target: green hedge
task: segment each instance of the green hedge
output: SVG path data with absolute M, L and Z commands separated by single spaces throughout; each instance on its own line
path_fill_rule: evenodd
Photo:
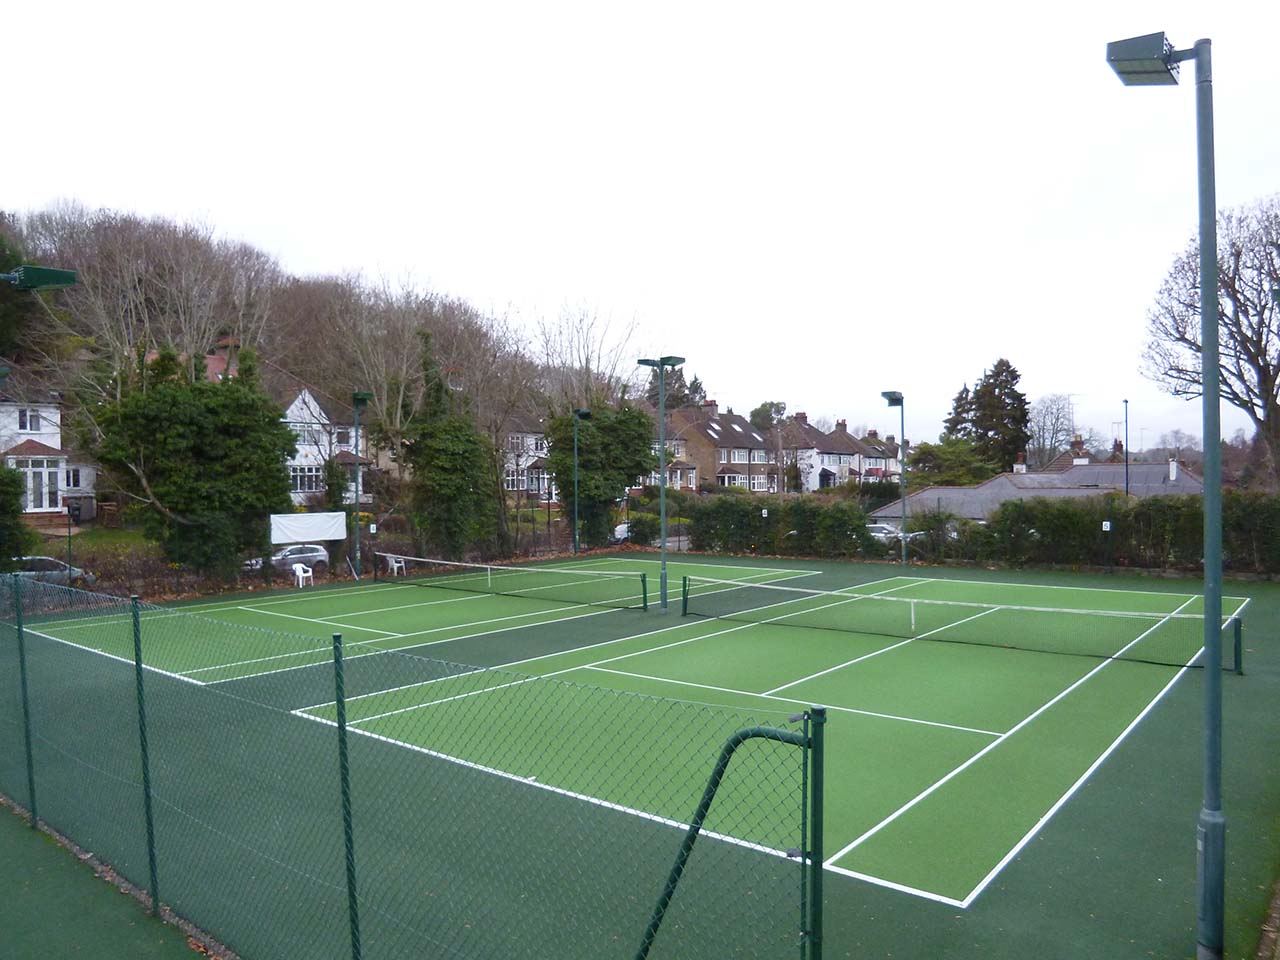
M 690 542 L 695 551 L 831 557 L 884 556 L 885 548 L 866 533 L 867 516 L 857 504 L 848 500 L 803 495 L 761 496 L 738 492 L 703 498 L 688 508 Z
M 931 533 L 912 544 L 913 553 L 925 560 L 960 559 L 1013 565 L 1054 564 L 1193 570 L 1201 568 L 1203 552 L 1203 514 L 1200 496 L 1162 496 L 1139 500 L 1115 494 L 1079 499 L 1038 499 L 1005 502 L 984 526 L 941 515 L 912 517 L 911 528 Z M 1224 567 L 1233 572 L 1280 573 L 1280 496 L 1224 490 L 1223 513 Z M 941 526 L 952 532 L 943 537 L 931 535 Z M 1110 531 L 1102 530 L 1104 520 L 1110 523 Z
M 1080 499 L 1036 499 L 1007 502 L 984 524 L 940 512 L 912 516 L 908 529 L 925 534 L 909 543 L 912 559 L 934 562 L 954 560 L 1017 566 L 1026 564 L 1096 566 L 1197 570 L 1203 563 L 1203 518 L 1200 496 L 1163 496 L 1140 500 L 1115 493 Z M 866 531 L 867 516 L 854 500 L 812 495 L 760 496 L 737 491 L 698 499 L 686 506 L 692 548 L 698 551 L 832 557 L 884 557 L 895 550 L 872 539 Z M 1225 568 L 1232 572 L 1280 574 L 1280 495 L 1223 491 L 1223 543 Z M 1102 531 L 1103 521 L 1110 522 L 1110 531 Z

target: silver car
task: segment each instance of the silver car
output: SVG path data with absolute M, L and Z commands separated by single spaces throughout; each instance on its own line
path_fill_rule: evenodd
M 282 548 L 274 552 L 270 559 L 271 566 L 276 570 L 286 573 L 291 573 L 294 563 L 301 563 L 312 569 L 317 574 L 324 574 L 329 566 L 330 560 L 327 549 L 321 544 L 294 544 Z M 242 568 L 247 571 L 260 570 L 263 562 L 259 556 L 245 561 Z
M 25 556 L 13 558 L 18 576 L 44 582 L 66 585 L 80 584 L 90 586 L 96 584 L 96 576 L 78 567 L 69 565 L 65 561 L 46 556 Z

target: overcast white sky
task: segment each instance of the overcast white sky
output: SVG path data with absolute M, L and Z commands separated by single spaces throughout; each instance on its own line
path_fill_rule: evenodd
M 1109 434 L 1129 398 L 1131 447 L 1176 427 L 1200 436 L 1199 403 L 1171 399 L 1139 374 L 1146 311 L 1173 258 L 1196 233 L 1194 86 L 1190 64 L 1179 88 L 1124 88 L 1104 62 L 1105 42 L 1164 29 L 1179 48 L 1207 36 L 1213 43 L 1219 208 L 1241 205 L 1280 190 L 1279 2 L 1161 2 L 826 4 L 541 2 L 123 3 L 63 3 L 21 19 L 31 38 L 6 41 L 8 141 L 0 207 L 29 211 L 60 199 L 205 222 L 271 252 L 297 274 L 356 271 L 454 294 L 526 324 L 578 308 L 639 325 L 635 353 L 681 353 L 718 401 L 743 413 L 764 400 L 897 433 L 879 391 L 904 391 L 909 438 L 934 440 L 955 392 L 1003 355 L 1021 371 L 1026 394 L 1073 393 L 1079 423 Z M 1248 421 L 1224 407 L 1225 435 Z

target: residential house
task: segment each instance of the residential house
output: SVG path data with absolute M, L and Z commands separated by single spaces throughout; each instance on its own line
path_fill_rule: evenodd
M 864 458 L 872 452 L 848 433 L 847 421 L 841 419 L 830 433 L 825 433 L 808 422 L 806 412 L 797 412 L 781 427 L 786 466 L 795 465 L 802 492 L 809 492 L 836 487 L 852 480 L 856 482 L 861 479 Z
M 1063 451 L 1043 466 L 1039 468 L 1038 472 L 1047 473 L 1060 473 L 1068 470 L 1074 466 L 1081 466 L 1091 464 L 1095 461 L 1091 453 L 1085 447 L 1084 440 L 1080 434 L 1076 434 L 1067 450 Z
M 891 434 L 882 439 L 876 429 L 871 429 L 859 442 L 868 450 L 864 457 L 863 480 L 878 480 L 882 479 L 897 480 L 901 472 L 899 457 L 899 448 L 895 436 Z
M 45 392 L 22 392 L 14 390 L 12 394 L 0 392 L 0 453 L 6 466 L 23 474 L 25 478 L 23 512 L 34 517 L 65 514 L 69 501 L 79 501 L 82 519 L 93 517 L 96 468 L 68 449 L 62 434 L 61 407 L 57 395 Z
M 689 466 L 682 468 L 685 485 L 689 487 L 690 470 L 694 483 L 709 484 L 712 477 L 719 486 L 738 487 L 761 493 L 778 491 L 778 467 L 773 445 L 747 420 L 729 410 L 722 414 L 714 400 L 697 407 L 680 408 L 668 412 L 668 446 L 673 448 L 678 459 Z
M 324 491 L 324 463 L 331 458 L 347 469 L 348 486 L 344 496 L 344 503 L 355 503 L 355 472 L 358 465 L 365 467 L 369 466 L 367 434 L 362 430 L 359 438 L 360 450 L 356 450 L 351 408 L 324 402 L 309 388 L 303 387 L 286 409 L 284 419 L 296 436 L 297 453 L 288 462 L 293 502 L 298 505 L 306 504 Z M 372 503 L 373 497 L 368 484 L 362 481 L 361 504 Z
M 545 422 L 543 418 L 527 415 L 518 415 L 512 418 L 502 451 L 504 475 L 504 489 L 527 499 L 557 502 L 559 497 L 547 464 L 548 445 L 545 433 Z
M 666 448 L 669 458 L 666 463 L 668 488 L 694 491 L 698 490 L 698 467 L 688 459 L 689 441 L 687 437 L 666 437 Z M 656 467 L 642 482 L 652 487 L 660 484 L 660 473 Z M 655 438 L 652 445 L 652 450 L 656 457 L 660 452 L 660 442 Z
M 1004 502 L 1042 497 L 1058 499 L 1077 499 L 1124 491 L 1126 487 L 1126 467 L 1124 463 L 1087 463 L 1070 465 L 1062 471 L 1029 473 L 1017 471 L 1002 474 L 974 486 L 930 486 L 907 496 L 907 517 L 940 511 L 971 520 L 987 520 Z M 1128 466 L 1128 488 L 1131 495 L 1140 498 L 1162 495 L 1202 494 L 1203 480 L 1175 460 L 1166 465 L 1159 463 L 1133 463 Z M 872 521 L 897 525 L 903 515 L 900 499 L 870 513 Z

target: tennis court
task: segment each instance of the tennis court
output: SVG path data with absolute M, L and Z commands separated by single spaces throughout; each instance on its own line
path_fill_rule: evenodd
M 826 867 L 830 874 L 963 908 L 974 902 L 1003 868 L 1171 688 L 1201 652 L 1200 597 L 1189 593 L 1091 589 L 889 575 L 848 586 L 814 570 L 688 562 L 670 563 L 671 607 L 659 614 L 657 563 L 646 558 L 598 558 L 518 569 L 408 565 L 404 575 L 365 584 L 184 606 L 207 622 L 209 636 L 192 643 L 189 616 L 167 642 L 164 609 L 145 612 L 148 667 L 185 682 L 262 695 L 271 685 L 330 663 L 332 633 L 343 634 L 350 663 L 384 664 L 389 651 L 500 670 L 418 673 L 368 669 L 347 689 L 346 714 L 351 731 L 391 747 L 444 758 L 491 777 L 653 819 L 687 822 L 688 809 L 668 809 L 645 768 L 608 779 L 610 795 L 592 793 L 593 767 L 610 763 L 610 743 L 569 763 L 557 751 L 553 718 L 512 709 L 511 691 L 534 677 L 731 708 L 785 714 L 819 703 L 829 709 L 826 787 Z M 97 616 L 50 618 L 30 628 L 40 635 L 123 659 L 132 657 L 131 626 L 116 609 Z M 332 686 L 289 683 L 291 717 L 328 726 L 336 720 Z M 652 768 L 680 768 L 693 782 L 705 777 L 704 758 L 684 758 L 677 739 L 649 759 Z M 503 707 L 492 711 L 482 736 L 461 736 L 457 713 L 489 698 Z M 767 823 L 739 820 L 731 840 L 754 849 L 771 848 Z M 1224 619 L 1240 618 L 1247 600 L 1227 598 Z M 237 624 L 233 640 L 219 638 L 217 624 Z M 295 700 L 306 688 L 315 691 L 309 703 Z

